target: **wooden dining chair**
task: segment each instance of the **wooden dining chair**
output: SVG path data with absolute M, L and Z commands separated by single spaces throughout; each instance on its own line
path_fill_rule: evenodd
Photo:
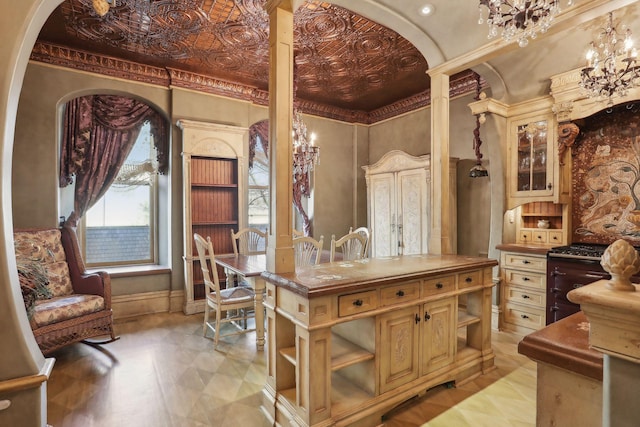
M 330 262 L 334 262 L 336 255 L 336 251 L 339 250 L 342 252 L 342 260 L 344 261 L 357 260 L 365 257 L 364 249 L 365 251 L 366 242 L 365 238 L 358 232 L 351 232 L 336 240 L 334 234 L 332 237 L 330 255 Z
M 245 321 L 252 316 L 255 302 L 255 292 L 249 287 L 240 286 L 221 290 L 215 262 L 215 255 L 210 237 L 205 238 L 194 232 L 194 238 L 205 284 L 206 301 L 203 328 L 203 334 L 206 338 L 208 328 L 214 332 L 214 347 L 217 347 L 220 337 L 235 335 L 255 331 L 255 328 L 251 329 L 244 327 L 236 322 Z M 225 323 L 230 323 L 237 328 L 233 332 L 221 334 L 221 326 Z M 215 323 L 209 322 L 210 310 L 215 311 Z M 221 317 L 223 312 L 227 312 L 225 317 Z
M 257 228 L 251 227 L 247 227 L 235 232 L 232 228 L 231 235 L 233 246 L 234 254 L 251 255 L 262 254 L 266 253 L 268 234 Z
M 366 227 L 359 227 L 354 230 L 350 226 L 349 233 L 354 233 L 352 232 L 358 233 L 363 236 L 366 240 L 365 247 L 363 253 L 365 258 L 369 258 L 369 247 L 371 238 L 371 234 L 370 230 Z
M 323 236 L 321 236 L 319 240 L 315 240 L 314 238 L 306 236 L 298 237 L 293 239 L 295 266 L 296 267 L 319 264 L 323 248 Z

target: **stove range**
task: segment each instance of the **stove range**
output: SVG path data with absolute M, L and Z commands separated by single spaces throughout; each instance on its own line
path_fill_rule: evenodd
M 551 248 L 548 253 L 548 257 L 563 258 L 585 259 L 594 260 L 600 260 L 608 245 L 598 244 L 574 243 L 570 245 Z

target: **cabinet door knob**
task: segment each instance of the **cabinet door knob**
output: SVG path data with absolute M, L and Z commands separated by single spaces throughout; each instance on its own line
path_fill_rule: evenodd
M 470 277 L 466 277 L 465 282 L 469 283 L 473 281 L 474 280 Z
M 547 184 L 547 189 L 550 190 L 552 189 L 552 184 L 550 183 Z
M 415 322 L 417 325 L 420 321 L 420 318 L 418 314 L 415 314 Z
M 425 322 L 429 320 L 431 317 L 429 313 L 427 312 L 425 312 L 425 314 L 424 318 Z
M 444 285 L 442 283 L 438 282 L 439 283 L 435 283 L 437 284 L 435 285 L 437 289 L 442 289 Z
M 405 294 L 403 290 L 399 290 L 396 294 L 396 296 L 401 297 L 403 297 Z
M 358 307 L 363 305 L 363 301 L 360 299 L 358 299 L 353 301 L 353 305 L 358 306 Z

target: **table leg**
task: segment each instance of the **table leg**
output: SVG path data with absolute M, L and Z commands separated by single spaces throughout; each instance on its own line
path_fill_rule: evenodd
M 255 304 L 255 313 L 256 335 L 256 344 L 258 350 L 263 350 L 265 342 L 264 317 L 264 300 L 265 282 L 260 276 L 254 278 Z

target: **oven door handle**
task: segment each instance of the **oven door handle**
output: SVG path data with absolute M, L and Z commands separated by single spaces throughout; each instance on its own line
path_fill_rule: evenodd
M 595 274 L 585 273 L 584 276 L 588 278 L 602 279 L 606 279 L 608 275 L 604 274 Z

